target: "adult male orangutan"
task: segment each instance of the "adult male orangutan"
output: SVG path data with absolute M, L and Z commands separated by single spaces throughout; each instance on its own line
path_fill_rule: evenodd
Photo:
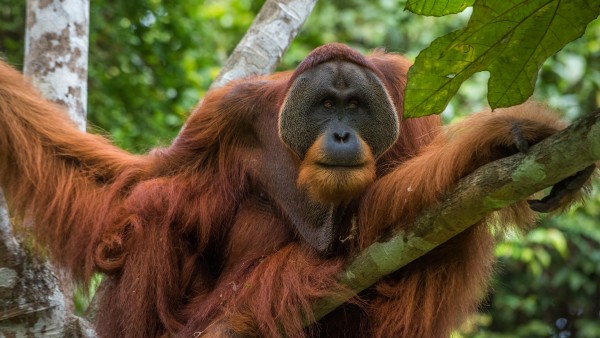
M 303 321 L 312 317 L 311 301 L 341 291 L 334 278 L 354 254 L 398 227 L 409 229 L 418 211 L 436 203 L 458 180 L 484 164 L 509 155 L 560 130 L 564 126 L 540 104 L 529 103 L 495 112 L 482 112 L 444 130 L 437 116 L 402 120 L 403 93 L 409 62 L 401 56 L 377 52 L 366 57 L 341 44 L 330 44 L 314 50 L 294 71 L 240 80 L 208 92 L 171 145 L 142 156 L 127 153 L 100 136 L 80 132 L 58 107 L 44 100 L 19 73 L 0 61 L 0 182 L 15 220 L 32 219 L 35 239 L 48 248 L 54 262 L 68 269 L 76 280 L 86 282 L 98 270 L 106 275 L 101 291 L 96 328 L 102 337 L 210 336 L 313 337 L 444 337 L 475 308 L 485 289 L 493 261 L 491 236 L 485 224 L 476 224 L 448 242 L 381 281 L 312 326 L 303 327 Z M 582 184 L 554 190 L 563 197 L 536 203 L 539 209 L 557 209 L 574 198 Z M 523 202 L 506 211 L 519 226 L 527 223 L 533 214 Z M 577 175 L 577 181 L 585 181 L 593 168 Z

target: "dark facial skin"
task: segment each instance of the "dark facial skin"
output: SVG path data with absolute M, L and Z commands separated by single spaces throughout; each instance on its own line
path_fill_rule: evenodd
M 397 115 L 384 87 L 376 76 L 367 69 L 349 62 L 339 61 L 331 61 L 316 66 L 301 74 L 294 82 L 289 92 L 280 116 L 280 132 L 282 139 L 300 158 L 304 158 L 308 149 L 321 134 L 325 134 L 327 145 L 327 154 L 334 163 L 338 158 L 342 166 L 347 159 L 348 154 L 358 150 L 356 140 L 359 136 L 369 145 L 374 156 L 378 157 L 394 143 L 398 134 L 398 120 Z
M 319 140 L 317 145 L 319 156 L 316 164 L 324 173 L 336 178 L 341 167 L 347 175 L 362 170 L 362 162 L 366 156 L 378 157 L 394 143 L 398 134 L 398 120 L 396 112 L 384 87 L 374 73 L 351 62 L 331 61 L 309 69 L 296 78 L 285 99 L 277 122 L 262 115 L 256 125 L 261 126 L 257 132 L 260 144 L 267 146 L 260 149 L 252 164 L 260 184 L 274 204 L 291 223 L 305 242 L 324 255 L 334 252 L 337 244 L 347 228 L 344 224 L 346 203 L 324 203 L 313 198 L 297 182 L 300 167 L 305 161 L 308 150 Z M 279 136 L 272 131 L 279 130 Z
M 275 130 L 277 121 L 262 114 L 256 124 L 261 127 L 256 133 L 260 143 L 265 146 L 256 149 L 257 154 L 251 165 L 255 172 L 254 176 L 263 191 L 262 192 L 269 200 L 293 226 L 305 241 L 322 254 L 328 254 L 332 250 L 336 235 L 340 231 L 336 228 L 340 222 L 334 222 L 328 216 L 332 207 L 321 204 L 311 200 L 304 191 L 298 189 L 296 185 L 296 179 L 298 175 L 299 160 L 281 141 Z

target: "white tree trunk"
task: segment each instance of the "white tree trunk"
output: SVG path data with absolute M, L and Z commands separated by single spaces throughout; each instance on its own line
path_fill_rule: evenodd
M 95 332 L 87 322 L 73 315 L 71 284 L 62 272 L 56 269 L 48 262 L 33 255 L 30 248 L 23 245 L 27 242 L 13 235 L 4 197 L 0 194 L 0 337 L 95 337 Z M 85 123 L 87 95 L 87 72 L 89 17 L 89 2 L 85 0 L 29 0 L 27 4 L 27 21 L 25 63 L 24 72 L 46 98 L 66 107 L 71 117 L 81 129 L 85 130 Z
M 87 93 L 87 72 L 89 0 L 28 0 L 25 67 L 24 72 L 48 99 L 66 106 L 72 119 L 84 130 L 85 124 Z M 26 337 L 94 337 L 95 333 L 88 323 L 74 316 L 68 305 L 71 295 L 66 296 L 61 292 L 53 269 L 49 263 L 36 261 L 29 251 L 23 249 L 13 235 L 4 199 L 0 194 L 0 338 L 7 336 Z M 235 49 L 212 86 L 218 87 L 234 79 L 257 74 L 267 74 L 273 71 L 314 7 L 316 0 L 267 0 L 247 33 Z
M 45 97 L 68 108 L 70 117 L 85 131 L 86 121 L 89 32 L 89 0 L 27 0 L 27 22 L 25 52 L 24 74 L 31 78 L 32 82 Z
M 285 52 L 291 44 L 300 29 L 310 14 L 318 0 L 267 0 L 243 38 L 236 47 L 210 88 L 219 87 L 232 80 L 252 75 L 263 75 L 273 72 Z

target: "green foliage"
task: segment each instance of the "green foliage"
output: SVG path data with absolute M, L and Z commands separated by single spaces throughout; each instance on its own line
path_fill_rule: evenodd
M 535 96 L 546 100 L 553 106 L 565 112 L 568 118 L 571 119 L 591 111 L 600 105 L 600 20 L 596 19 L 589 25 L 583 38 L 569 44 L 562 50 L 547 61 L 541 69 Z
M 445 0 L 441 1 L 433 0 L 408 0 L 406 5 L 406 9 L 416 14 L 431 16 L 444 16 L 444 15 L 460 13 L 468 7 L 472 6 L 475 0 L 469 0 L 451 1 Z
M 96 273 L 91 279 L 87 287 L 83 285 L 76 285 L 74 289 L 74 297 L 73 295 L 75 314 L 83 317 L 87 315 L 86 313 L 90 304 L 94 298 L 96 292 L 98 287 L 103 279 L 103 275 Z
M 463 25 L 468 17 L 459 15 L 448 16 L 441 18 L 432 18 L 416 16 L 407 11 L 401 11 L 406 1 L 400 0 L 375 0 L 371 1 L 357 0 L 337 0 L 333 1 L 318 1 L 311 15 L 283 59 L 279 69 L 291 69 L 306 56 L 311 50 L 320 45 L 331 42 L 342 42 L 349 45 L 358 50 L 365 53 L 377 48 L 384 48 L 389 51 L 401 53 L 413 58 L 434 39 L 452 30 L 457 29 Z
M 600 13 L 600 2 L 584 0 L 563 1 L 559 0 L 513 0 L 509 1 L 477 0 L 473 7 L 473 13 L 466 28 L 456 31 L 436 40 L 427 48 L 420 53 L 409 73 L 409 80 L 406 91 L 405 117 L 418 117 L 442 112 L 465 80 L 477 72 L 489 71 L 491 75 L 489 83 L 488 102 L 492 108 L 512 106 L 524 102 L 533 92 L 538 71 L 544 61 L 571 41 L 582 35 L 588 23 L 597 18 Z
M 112 136 L 119 146 L 138 152 L 144 152 L 159 144 L 166 144 L 176 135 L 191 108 L 198 102 L 218 72 L 219 66 L 226 58 L 249 26 L 261 4 L 249 1 L 178 1 L 168 5 L 158 0 L 133 0 L 115 2 L 91 1 L 89 101 L 89 119 L 92 125 L 102 127 Z
M 0 0 L 0 57 L 4 58 L 10 63 L 17 66 L 23 64 L 24 48 L 24 39 L 25 13 L 26 7 L 24 1 L 10 5 L 1 2 L 7 0 Z
M 488 305 L 484 312 L 473 319 L 471 326 L 463 331 L 463 336 L 480 337 L 597 337 L 600 330 L 600 259 L 600 199 L 597 186 L 595 191 L 585 204 L 557 217 L 546 218 L 541 225 L 524 236 L 512 236 L 496 248 L 496 254 L 500 260 L 500 273 L 488 301 Z
M 95 0 L 91 2 L 89 118 L 91 125 L 106 131 L 118 145 L 137 152 L 145 151 L 158 144 L 165 144 L 176 135 L 188 112 L 201 98 L 227 57 L 248 27 L 264 1 L 238 0 L 184 0 L 168 2 L 157 0 L 139 0 L 117 1 Z M 498 278 L 484 312 L 466 325 L 461 335 L 476 337 L 561 337 L 568 332 L 577 337 L 595 337 L 600 330 L 598 313 L 600 252 L 600 201 L 596 192 L 587 204 L 557 219 L 545 221 L 542 227 L 523 237 L 512 237 L 496 249 L 501 261 Z M 402 10 L 404 0 L 333 0 L 318 2 L 313 13 L 284 57 L 280 69 L 291 69 L 316 46 L 333 41 L 344 42 L 364 52 L 380 47 L 414 57 L 438 37 L 466 26 L 470 11 L 438 18 L 418 16 Z M 565 111 L 568 118 L 575 118 L 600 104 L 600 19 L 590 24 L 583 38 L 569 44 L 542 66 L 536 86 L 536 96 Z M 22 64 L 23 51 L 25 2 L 0 0 L 0 54 L 16 65 Z M 465 81 L 443 115 L 447 121 L 482 107 L 486 91 L 486 73 L 481 72 Z M 449 1 L 409 0 L 409 9 L 432 15 L 455 11 L 473 1 L 463 0 Z M 583 22 L 585 9 L 576 8 L 565 17 L 578 16 L 574 22 Z M 515 62 L 506 62 L 497 70 L 504 72 L 513 69 Z M 85 309 L 86 299 L 79 294 L 75 300 Z M 489 2 L 495 6 L 506 6 L 509 2 L 499 0 Z M 501 56 L 522 56 L 522 51 L 517 50 Z M 580 1 L 561 1 L 561 6 L 580 3 Z M 539 4 L 538 0 L 526 2 L 527 7 Z M 587 3 L 598 7 L 598 0 L 591 0 Z M 570 29 L 556 33 L 562 38 Z M 517 25 L 514 32 L 517 37 L 521 26 Z M 547 0 L 549 7 L 557 0 Z M 533 33 L 541 33 L 539 25 Z

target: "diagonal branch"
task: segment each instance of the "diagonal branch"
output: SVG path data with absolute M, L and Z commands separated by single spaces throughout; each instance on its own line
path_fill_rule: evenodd
M 219 87 L 232 80 L 253 75 L 263 75 L 273 72 L 275 68 L 315 6 L 317 0 L 267 0 L 263 6 L 245 35 L 233 51 L 210 88 Z
M 338 277 L 339 281 L 351 291 L 347 294 L 335 298 L 318 300 L 313 305 L 316 320 L 320 319 L 349 299 L 387 275 L 408 264 L 482 219 L 489 213 L 506 207 L 556 183 L 587 167 L 600 159 L 600 109 L 592 114 L 576 122 L 566 129 L 533 146 L 527 154 L 517 154 L 485 165 L 460 181 L 451 193 L 440 204 L 423 211 L 415 221 L 413 229 L 408 232 L 399 232 L 387 242 L 373 244 L 359 255 Z

